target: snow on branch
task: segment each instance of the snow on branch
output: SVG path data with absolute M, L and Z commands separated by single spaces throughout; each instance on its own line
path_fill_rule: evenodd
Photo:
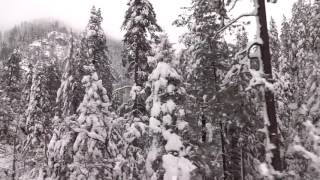
M 312 147 L 311 150 L 304 147 L 300 142 L 300 140 L 297 136 L 296 139 L 296 145 L 295 143 L 292 147 L 292 150 L 295 152 L 299 152 L 307 159 L 309 159 L 317 172 L 320 172 L 320 146 L 319 144 L 320 140 L 320 136 L 318 124 L 314 124 L 309 120 L 308 120 L 302 124 L 305 126 L 308 133 L 308 136 L 310 140 L 311 146 Z

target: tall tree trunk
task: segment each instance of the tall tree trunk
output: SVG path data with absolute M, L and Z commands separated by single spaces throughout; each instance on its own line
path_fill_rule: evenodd
M 220 130 L 221 144 L 223 167 L 223 179 L 226 180 L 227 180 L 228 177 L 226 176 L 228 175 L 227 170 L 226 153 L 225 146 L 224 132 L 224 128 L 222 120 L 219 116 L 216 115 L 215 117 L 218 122 L 219 117 L 221 119 L 219 120 Z M 213 71 L 214 79 L 213 85 L 214 87 L 214 92 L 216 95 L 216 101 L 218 105 L 220 102 L 220 100 L 218 94 L 217 95 L 218 89 L 217 85 L 218 83 L 217 74 L 217 70 L 216 66 L 215 59 L 212 59 L 212 63 L 214 72 Z M 213 47 L 212 43 L 214 43 L 210 38 L 207 40 L 209 43 L 209 54 L 211 54 L 214 48 Z M 205 119 L 203 122 L 204 123 L 206 123 Z M 206 135 L 207 134 L 204 134 L 204 138 Z
M 266 90 L 265 93 L 266 109 L 268 118 L 270 123 L 269 124 L 268 128 L 270 141 L 275 147 L 275 148 L 271 150 L 273 156 L 271 159 L 271 163 L 274 169 L 278 171 L 282 171 L 281 161 L 280 154 L 280 142 L 277 123 L 275 106 L 274 95 L 270 90 Z M 258 14 L 260 26 L 260 36 L 263 42 L 261 50 L 262 59 L 263 63 L 263 70 L 265 74 L 269 75 L 270 78 L 272 78 L 271 55 L 270 57 L 269 39 L 267 25 L 265 5 L 265 0 L 257 0 L 258 6 Z
M 228 164 L 228 168 L 230 175 L 230 179 L 235 180 L 241 180 L 241 156 L 242 156 L 241 151 L 241 147 L 239 147 L 240 130 L 235 123 L 234 123 L 229 126 L 228 133 L 227 137 L 228 137 L 230 144 L 228 144 L 228 150 L 227 150 L 230 163 Z
M 201 107 L 201 112 L 200 119 L 201 117 L 200 121 L 201 119 L 202 129 L 202 134 L 201 138 L 203 143 L 207 142 L 206 141 L 206 130 L 207 132 L 206 127 L 206 118 L 202 109 Z
M 15 129 L 15 130 L 13 142 L 13 154 L 12 169 L 12 180 L 13 180 L 17 179 L 15 178 L 16 176 L 16 155 L 17 151 L 16 153 L 17 139 L 17 130 L 18 128 L 16 124 Z
M 45 145 L 44 143 L 44 152 L 46 163 L 47 166 L 49 162 L 48 155 L 48 141 L 47 134 L 45 134 L 44 141 Z
M 241 180 L 245 180 L 245 174 L 246 176 L 245 167 L 245 161 L 244 157 L 245 159 L 244 149 L 245 148 L 241 147 Z
M 218 122 L 220 123 L 220 128 L 221 144 L 222 152 L 223 168 L 223 176 L 224 174 L 223 179 L 226 180 L 227 180 L 228 175 L 227 170 L 226 157 L 225 146 L 225 142 L 223 129 L 223 125 L 222 121 Z

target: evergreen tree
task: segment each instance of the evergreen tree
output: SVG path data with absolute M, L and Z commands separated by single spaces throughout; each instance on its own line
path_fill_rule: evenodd
M 304 3 L 303 0 L 299 0 L 298 2 L 293 5 L 292 12 L 293 15 L 291 21 L 291 28 L 290 34 L 291 44 L 291 49 L 293 57 L 290 61 L 290 64 L 293 76 L 293 80 L 295 85 L 295 95 L 296 99 L 295 100 L 298 104 L 302 102 L 303 96 L 302 94 L 305 83 L 302 81 L 305 70 L 307 70 L 306 64 L 307 60 L 307 56 L 305 56 L 307 49 L 307 45 L 311 44 L 302 42 L 307 42 L 308 36 L 307 32 L 310 27 L 307 26 L 307 22 L 310 20 L 306 17 L 311 17 L 310 10 L 310 5 Z
M 223 96 L 223 103 L 220 104 L 219 108 L 224 114 L 223 119 L 228 122 L 225 135 L 226 139 L 226 152 L 228 161 L 227 168 L 228 173 L 226 179 L 236 179 L 240 178 L 245 179 L 257 179 L 261 177 L 260 170 L 258 164 L 266 160 L 265 154 L 267 153 L 268 147 L 264 143 L 267 138 L 263 129 L 265 129 L 264 118 L 265 118 L 263 92 L 260 91 L 262 87 L 267 88 L 271 86 L 258 72 L 262 70 L 256 69 L 257 67 L 247 55 L 247 47 L 245 51 L 241 51 L 234 58 L 234 64 L 225 75 L 221 87 L 221 91 L 218 95 Z M 257 59 L 252 60 L 257 62 Z
M 108 55 L 108 49 L 105 34 L 101 26 L 103 19 L 101 15 L 101 10 L 93 7 L 91 11 L 90 19 L 85 31 L 81 40 L 81 58 L 85 61 L 89 61 L 85 63 L 91 63 L 94 65 L 97 72 L 99 76 L 102 79 L 103 85 L 107 90 L 109 98 L 113 97 L 112 96 L 112 85 L 114 78 L 111 72 L 111 63 L 110 59 Z
M 19 49 L 15 49 L 8 60 L 9 61 L 4 62 L 4 71 L 2 75 L 1 86 L 1 102 L 2 104 L 0 110 L 1 118 L 0 127 L 0 135 L 2 140 L 1 145 L 5 142 L 6 145 L 11 145 L 13 150 L 12 155 L 12 170 L 11 175 L 12 179 L 15 179 L 18 173 L 17 168 L 17 160 L 18 156 L 17 150 L 19 145 L 22 141 L 22 139 L 19 135 L 19 128 L 21 121 L 24 108 L 23 109 L 22 89 L 23 85 L 22 80 L 22 69 L 20 65 L 22 55 Z
M 64 71 L 61 82 L 61 85 L 57 92 L 56 102 L 58 106 L 57 107 L 57 111 L 60 113 L 57 115 L 63 118 L 75 114 L 77 109 L 82 101 L 84 94 L 84 89 L 81 84 L 83 69 L 83 61 L 79 57 L 79 52 L 78 43 L 74 42 L 74 38 L 71 36 L 70 43 L 70 49 L 68 57 L 66 58 L 66 62 Z
M 277 28 L 276 23 L 272 17 L 271 16 L 269 31 L 269 40 L 271 56 L 272 67 L 278 72 L 279 72 L 279 67 L 280 61 L 279 63 L 280 51 L 280 42 Z
M 180 86 L 181 82 L 181 77 L 170 64 L 172 58 L 163 58 L 169 49 L 165 48 L 168 40 L 164 39 L 160 45 L 161 49 L 166 49 L 166 51 L 160 52 L 154 57 L 159 57 L 157 66 L 152 73 L 149 78 L 152 88 L 151 94 L 147 101 L 147 107 L 150 111 L 151 116 L 149 122 L 149 126 L 152 136 L 151 146 L 148 153 L 146 163 L 147 177 L 154 179 L 163 179 L 168 180 L 173 178 L 184 179 L 192 179 L 191 172 L 197 168 L 195 166 L 189 158 L 191 155 L 191 146 L 187 145 L 189 138 L 187 134 L 188 130 L 188 123 L 184 120 L 185 112 L 183 108 L 183 101 L 185 93 L 185 89 Z
M 320 104 L 319 97 L 319 68 L 315 67 L 310 74 L 306 81 L 306 85 L 307 93 L 305 97 L 304 101 L 301 107 L 292 107 L 296 112 L 295 118 L 303 119 L 302 126 L 298 133 L 295 132 L 294 137 L 289 146 L 289 152 L 294 153 L 289 155 L 295 159 L 288 159 L 288 169 L 295 171 L 294 178 L 314 179 L 318 178 L 320 174 L 319 159 L 319 120 L 318 121 L 319 113 L 319 108 Z M 316 60 L 320 59 L 320 55 L 317 55 Z
M 226 146 L 226 155 L 228 160 L 227 167 L 228 171 L 228 175 L 225 179 L 231 179 L 244 178 L 249 175 L 253 172 L 252 167 L 248 166 L 248 161 L 251 154 L 249 153 L 251 149 L 244 146 L 244 142 L 248 143 L 247 139 L 251 132 L 250 128 L 253 126 L 252 122 L 247 121 L 245 118 L 247 113 L 252 113 L 248 108 L 252 108 L 250 102 L 245 96 L 248 95 L 240 91 L 247 83 L 239 81 L 245 81 L 245 78 L 238 81 L 236 80 L 234 81 L 240 84 L 236 84 L 229 86 L 222 86 L 222 92 L 229 98 L 224 98 L 222 107 L 220 107 L 221 109 L 227 116 L 224 117 L 227 122 L 225 130 Z M 243 51 L 247 48 L 248 42 L 248 38 L 247 33 L 244 27 L 240 27 L 236 35 L 236 44 L 235 49 L 237 53 L 236 54 L 240 56 L 233 59 L 237 64 L 240 59 L 242 53 L 238 54 L 238 53 Z M 246 103 L 246 106 L 242 105 Z
M 282 50 L 281 56 L 285 56 L 285 60 L 286 58 L 288 62 L 289 56 L 289 49 L 291 48 L 290 31 L 290 26 L 289 22 L 285 16 L 283 16 L 283 19 L 281 25 L 281 32 L 280 36 L 281 48 L 281 52 Z M 286 66 L 288 66 L 287 64 Z M 282 67 L 281 69 L 283 69 Z
M 156 15 L 153 8 L 152 4 L 147 0 L 130 0 L 128 4 L 130 6 L 126 12 L 125 19 L 121 28 L 126 31 L 123 42 L 124 42 L 124 47 L 123 64 L 128 67 L 128 73 L 133 76 L 135 85 L 132 92 L 138 95 L 134 99 L 134 105 L 133 109 L 138 113 L 146 114 L 145 105 L 145 99 L 150 94 L 143 95 L 142 91 L 145 87 L 145 83 L 148 79 L 148 75 L 150 74 L 152 70 L 148 64 L 147 57 L 151 50 L 150 40 L 146 37 L 150 36 L 151 40 L 156 40 L 157 38 L 156 32 L 162 31 L 156 21 Z
M 124 138 L 126 146 L 125 145 L 126 152 L 121 153 L 117 159 L 118 165 L 115 167 L 116 177 L 121 178 L 125 178 L 130 177 L 134 179 L 141 179 L 145 178 L 145 162 L 147 154 L 147 150 L 150 139 L 146 130 L 147 124 L 146 122 L 148 118 L 145 102 L 150 93 L 150 88 L 146 83 L 150 74 L 152 69 L 148 63 L 148 56 L 151 55 L 151 41 L 155 41 L 157 38 L 156 32 L 161 31 L 161 28 L 157 25 L 155 12 L 154 12 L 152 4 L 147 0 L 130 0 L 128 4 L 129 6 L 126 12 L 125 19 L 122 25 L 122 29 L 126 31 L 123 42 L 124 43 L 123 58 L 123 65 L 127 67 L 127 72 L 129 76 L 133 77 L 135 83 L 131 90 L 130 95 L 133 100 L 133 105 L 130 109 L 130 112 L 126 114 L 124 120 L 122 121 L 125 125 L 123 130 Z
M 51 177 L 66 179 L 68 177 L 69 173 L 67 165 L 72 162 L 72 157 L 70 151 L 67 152 L 55 151 L 55 149 L 60 149 L 66 150 L 60 144 L 55 142 L 63 141 L 63 138 L 66 138 L 64 133 L 69 133 L 72 129 L 68 123 L 70 118 L 74 117 L 80 104 L 82 101 L 85 91 L 84 93 L 85 88 L 83 87 L 81 82 L 84 71 L 83 66 L 83 61 L 80 61 L 79 54 L 79 49 L 77 46 L 78 43 L 74 41 L 73 35 L 70 40 L 70 48 L 68 56 L 66 60 L 65 68 L 62 77 L 60 86 L 57 92 L 56 101 L 57 106 L 55 110 L 55 115 L 52 121 L 54 128 L 53 134 L 50 143 L 48 151 L 49 163 L 49 173 Z
M 0 135 L 5 141 L 12 142 L 11 139 L 15 136 L 15 132 L 9 131 L 16 128 L 15 127 L 19 125 L 19 114 L 21 114 L 22 106 L 21 96 L 22 86 L 22 70 L 19 63 L 21 62 L 22 55 L 18 48 L 10 55 L 10 58 L 4 62 L 4 67 L 1 77 L 1 100 L 2 98 L 1 115 Z
M 190 58 L 183 63 L 186 69 L 185 79 L 188 85 L 186 88 L 189 95 L 195 98 L 190 98 L 187 109 L 187 118 L 193 119 L 194 136 L 198 137 L 198 141 L 201 141 L 202 143 L 197 142 L 199 149 L 204 150 L 199 152 L 199 153 L 222 150 L 222 171 L 226 175 L 225 140 L 224 130 L 225 125 L 221 117 L 223 113 L 217 110 L 217 104 L 221 104 L 221 99 L 217 95 L 219 91 L 219 86 L 221 82 L 223 73 L 227 65 L 225 61 L 227 58 L 229 49 L 221 37 L 217 32 L 223 25 L 223 22 L 226 17 L 225 11 L 221 1 L 212 2 L 207 0 L 194 0 L 191 2 L 190 15 L 186 17 L 183 17 L 175 22 L 179 26 L 187 26 L 190 32 L 184 35 L 183 41 L 187 48 Z M 221 168 L 213 169 L 210 162 L 206 161 L 209 159 L 216 159 L 211 154 L 210 158 L 201 159 L 202 163 L 207 165 L 210 164 L 211 172 L 206 174 L 206 176 L 213 176 L 214 171 L 220 176 L 221 171 L 217 170 Z M 218 138 L 212 139 L 208 137 L 212 134 Z M 205 167 L 203 167 L 202 171 L 205 171 Z
M 106 89 L 102 85 L 102 81 L 98 77 L 97 73 L 94 72 L 94 68 L 89 66 L 88 69 L 92 74 L 88 76 L 84 76 L 82 81 L 86 89 L 86 92 L 82 102 L 79 107 L 76 122 L 74 129 L 77 135 L 73 145 L 73 150 L 75 154 L 73 157 L 73 162 L 70 166 L 72 171 L 70 179 L 79 179 L 83 178 L 88 179 L 103 179 L 107 177 L 111 177 L 111 173 L 106 170 L 107 164 L 104 165 L 108 159 L 108 150 L 105 144 L 107 139 L 108 131 L 112 121 L 108 108 L 110 105 Z M 84 168 L 86 172 L 83 172 Z
M 290 25 L 290 32 L 291 48 L 289 48 L 289 67 L 292 75 L 293 93 L 292 104 L 289 106 L 293 109 L 292 118 L 292 122 L 290 122 L 290 135 L 288 139 L 292 142 L 298 137 L 299 137 L 302 146 L 308 149 L 312 149 L 312 139 L 309 135 L 310 121 L 316 126 L 318 116 L 317 111 L 313 111 L 317 108 L 317 83 L 315 83 L 318 78 L 319 43 L 319 27 L 318 22 L 320 18 L 316 15 L 319 14 L 319 3 L 315 2 L 306 2 L 301 0 L 294 4 L 292 11 L 292 17 Z M 312 167 L 308 159 L 296 154 L 288 153 L 286 163 L 287 165 L 287 169 L 297 172 L 295 177 L 302 179 L 313 179 L 317 175 L 311 172 L 310 168 Z M 290 145 L 288 151 L 290 152 Z
M 59 73 L 57 69 L 57 65 L 51 61 L 53 60 L 43 52 L 38 50 L 38 55 L 36 55 L 37 62 L 34 69 L 30 91 L 27 104 L 27 108 L 25 112 L 25 116 L 26 120 L 23 128 L 28 135 L 23 148 L 27 155 L 25 158 L 27 162 L 38 162 L 28 167 L 33 170 L 29 172 L 29 177 L 37 177 L 40 172 L 39 170 L 49 161 L 47 156 L 49 139 L 52 133 L 52 124 L 51 119 L 54 115 L 55 100 L 57 88 L 60 84 Z
M 172 60 L 173 62 L 174 56 L 174 50 L 171 43 L 169 41 L 167 34 L 164 33 L 159 35 L 159 42 L 154 45 L 154 49 L 155 55 L 148 58 L 148 64 L 153 67 L 153 69 L 156 67 L 158 62 L 162 62 L 171 63 Z
M 290 127 L 293 119 L 293 113 L 292 109 L 288 108 L 290 104 L 294 102 L 294 96 L 293 92 L 294 88 L 292 83 L 294 75 L 292 69 L 292 55 L 290 32 L 290 27 L 289 23 L 285 17 L 283 17 L 283 21 L 281 25 L 280 44 L 280 48 L 277 39 L 276 41 L 276 36 L 271 34 L 277 34 L 274 32 L 272 33 L 272 29 L 270 29 L 270 41 L 271 57 L 273 61 L 275 54 L 279 54 L 276 62 L 272 62 L 273 68 L 273 75 L 275 91 L 274 90 L 275 95 L 277 116 L 279 128 L 280 133 L 282 141 L 281 146 L 284 150 L 281 155 L 282 159 L 282 165 L 285 169 L 286 165 L 286 159 L 288 156 L 290 150 L 288 148 L 292 141 L 292 131 Z
M 59 75 L 56 68 L 54 64 L 47 64 L 43 61 L 39 60 L 36 65 L 32 80 L 32 84 L 30 94 L 28 105 L 26 112 L 26 123 L 28 132 L 30 136 L 32 142 L 36 143 L 40 143 L 40 139 L 42 138 L 42 135 L 48 135 L 44 128 L 48 128 L 47 131 L 51 127 L 49 119 L 53 116 L 54 112 L 52 110 L 55 106 L 55 96 L 57 88 L 57 85 L 59 85 Z
M 49 149 L 52 166 L 52 177 L 57 179 L 61 178 L 72 179 L 112 179 L 112 159 L 109 145 L 108 144 L 108 136 L 112 121 L 113 116 L 109 110 L 110 102 L 107 94 L 107 90 L 103 87 L 102 82 L 99 78 L 93 64 L 88 65 L 84 67 L 88 75 L 85 75 L 82 80 L 83 85 L 85 88 L 85 94 L 81 103 L 77 110 L 77 114 L 66 117 L 62 123 L 64 124 L 59 131 L 54 134 L 50 142 Z
M 64 152 L 63 151 L 68 149 L 61 147 L 61 143 L 56 142 L 62 142 L 66 137 L 65 133 L 70 133 L 72 129 L 68 123 L 69 119 L 73 118 L 76 113 L 79 106 L 83 98 L 85 89 L 82 85 L 81 81 L 83 69 L 80 59 L 77 55 L 79 55 L 77 46 L 77 42 L 74 42 L 73 35 L 70 40 L 70 50 L 67 58 L 66 59 L 66 63 L 62 78 L 60 87 L 57 92 L 56 101 L 57 106 L 55 110 L 55 115 L 52 121 L 54 129 L 53 134 L 51 138 L 49 147 L 48 151 L 49 163 L 49 167 L 48 167 L 50 176 L 56 178 L 67 179 L 70 173 L 67 165 L 72 162 L 72 156 L 70 151 Z M 59 148 L 63 149 L 62 153 Z
M 97 82 L 102 82 L 103 90 L 99 87 L 98 91 L 104 91 L 101 95 L 107 94 L 108 98 L 100 101 L 109 101 L 112 95 L 112 87 L 113 77 L 111 73 L 111 63 L 108 56 L 108 49 L 106 43 L 106 37 L 101 27 L 102 18 L 100 9 L 96 10 L 94 6 L 91 11 L 90 19 L 86 29 L 82 36 L 80 43 L 74 42 L 74 38 L 72 36 L 70 50 L 62 80 L 62 82 L 57 94 L 58 114 L 54 117 L 55 129 L 54 134 L 50 142 L 51 146 L 49 151 L 51 176 L 59 178 L 73 178 L 77 179 L 79 174 L 77 175 L 70 175 L 70 173 L 79 173 L 79 170 L 70 168 L 70 164 L 75 163 L 75 156 L 72 155 L 73 150 L 67 147 L 75 142 L 70 137 L 75 138 L 76 135 L 73 127 L 73 123 L 80 114 L 79 108 L 87 96 L 85 89 L 90 90 L 81 84 L 83 78 L 94 74 L 98 76 L 101 80 L 96 79 Z M 107 107 L 103 107 L 104 109 L 100 109 L 104 114 L 99 121 L 104 121 L 106 116 L 105 112 Z M 81 161 L 86 163 L 91 160 L 82 159 Z M 67 143 L 64 146 L 59 145 L 63 142 Z M 105 133 L 107 130 L 107 126 L 105 126 Z M 107 154 L 105 150 L 103 157 Z M 98 177 L 102 176 L 100 171 Z M 111 176 L 110 171 L 108 176 Z

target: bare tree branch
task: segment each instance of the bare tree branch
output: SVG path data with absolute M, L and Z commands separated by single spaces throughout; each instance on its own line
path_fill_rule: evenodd
M 253 16 L 257 16 L 257 13 L 250 13 L 246 14 L 243 14 L 232 20 L 226 25 L 218 30 L 214 36 L 215 39 L 217 35 L 218 35 L 229 27 L 240 19 L 240 18 L 245 17 Z
M 132 88 L 132 86 L 127 86 L 129 85 L 118 88 L 114 90 L 113 89 L 113 93 L 117 93 L 119 91 L 124 90 L 122 89 Z

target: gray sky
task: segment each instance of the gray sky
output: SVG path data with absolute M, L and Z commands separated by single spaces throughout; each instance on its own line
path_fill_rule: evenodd
M 121 39 L 123 34 L 120 29 L 126 9 L 128 0 L 0 0 L 0 29 L 8 29 L 22 21 L 40 18 L 52 18 L 60 20 L 72 26 L 81 30 L 85 27 L 88 21 L 90 9 L 93 5 L 102 9 L 102 14 L 104 18 L 103 27 L 106 33 L 118 39 Z M 182 34 L 184 30 L 171 25 L 172 23 L 182 11 L 180 8 L 189 5 L 190 0 L 150 0 L 154 7 L 157 15 L 158 22 L 169 35 L 172 42 L 176 43 L 178 40 L 178 36 Z M 279 27 L 281 22 L 283 13 L 284 14 L 289 17 L 291 16 L 291 10 L 292 4 L 297 0 L 279 0 L 278 4 L 272 4 L 268 3 L 267 6 L 268 17 L 272 15 L 277 22 Z M 253 8 L 247 3 L 251 0 L 240 0 L 240 1 L 234 10 L 234 17 L 241 13 L 250 11 Z

